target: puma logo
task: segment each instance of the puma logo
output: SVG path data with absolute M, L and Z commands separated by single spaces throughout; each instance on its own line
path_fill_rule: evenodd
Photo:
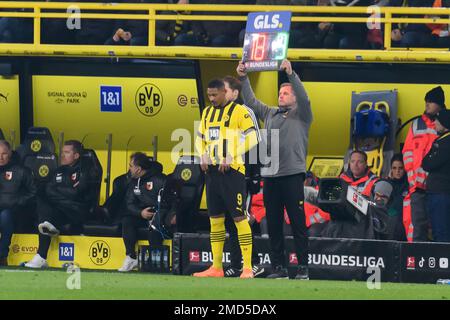
M 5 94 L 0 93 L 0 98 L 6 99 L 5 100 L 7 103 L 8 101 L 8 99 L 9 93 L 5 95 L 7 96 L 3 95 Z

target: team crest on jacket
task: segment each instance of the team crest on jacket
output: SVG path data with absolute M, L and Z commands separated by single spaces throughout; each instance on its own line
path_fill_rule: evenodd
M 12 180 L 13 174 L 13 172 L 11 171 L 6 171 L 5 174 L 5 179 L 9 181 Z
M 77 173 L 73 173 L 71 176 L 71 180 L 74 181 L 76 181 L 77 177 Z
M 149 181 L 151 182 L 147 182 L 146 185 L 146 189 L 149 191 L 153 189 L 153 182 Z

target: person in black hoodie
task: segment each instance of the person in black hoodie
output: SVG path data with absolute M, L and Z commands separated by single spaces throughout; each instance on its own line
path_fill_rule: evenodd
M 68 234 L 80 234 L 89 209 L 88 204 L 89 192 L 88 179 L 87 175 L 83 173 L 80 163 L 80 157 L 83 152 L 83 147 L 80 141 L 74 140 L 69 140 L 64 143 L 61 158 L 61 166 L 57 168 L 52 178 L 46 186 L 44 195 L 37 197 L 37 210 L 39 218 L 41 222 L 38 226 L 39 234 L 39 246 L 38 251 L 31 261 L 25 264 L 25 267 L 40 269 L 47 266 L 47 254 L 51 241 L 51 237 L 59 235 L 61 228 L 65 229 Z
M 171 237 L 171 227 L 175 224 L 173 211 L 170 210 L 170 204 L 161 200 L 162 198 L 167 178 L 162 172 L 163 169 L 161 164 L 148 158 L 144 153 L 138 152 L 132 155 L 130 159 L 129 169 L 131 174 L 132 180 L 128 187 L 125 198 L 126 204 L 126 210 L 122 219 L 122 234 L 126 251 L 126 257 L 122 267 L 117 271 L 124 272 L 131 271 L 136 268 L 138 263 L 135 250 L 135 245 L 137 241 L 137 232 L 138 228 L 143 227 L 150 228 L 149 242 L 153 245 L 155 244 L 160 245 L 163 239 L 167 239 Z
M 34 200 L 37 190 L 32 178 L 32 174 L 30 170 L 14 163 L 11 161 L 12 151 L 8 142 L 4 140 L 0 140 L 0 235 L 0 266 L 7 265 L 7 258 L 12 235 L 14 231 L 14 218 L 18 211 L 24 208 Z
M 113 182 L 113 191 L 109 198 L 105 202 L 100 208 L 100 212 L 102 217 L 106 223 L 119 224 L 121 219 L 120 215 L 125 209 L 125 197 L 128 187 L 132 180 L 131 174 L 128 170 L 128 172 L 115 178 Z
M 395 154 L 391 160 L 391 169 L 388 181 L 390 182 L 393 187 L 392 196 L 392 202 L 387 212 L 388 216 L 389 216 L 388 221 L 387 240 L 406 241 L 406 236 L 403 224 L 403 204 L 404 198 L 408 193 L 408 182 L 405 169 L 404 168 L 403 158 L 402 154 Z
M 430 150 L 423 160 L 422 165 L 423 169 L 429 172 L 426 182 L 427 186 L 427 191 L 426 198 L 428 210 L 432 227 L 433 240 L 440 242 L 450 242 L 450 111 L 446 109 L 442 109 L 437 115 L 435 122 L 439 136 L 433 144 Z
M 363 23 L 323 23 L 318 26 L 322 32 L 327 32 L 327 33 L 323 41 L 323 47 L 326 48 L 353 49 L 363 48 L 365 46 L 368 29 L 367 28 L 367 24 Z M 366 7 L 371 4 L 371 0 L 330 0 L 330 4 L 333 6 L 355 6 Z M 361 17 L 361 14 L 353 14 L 349 16 Z
M 408 47 L 406 48 L 415 47 L 434 47 L 434 43 L 431 30 L 426 24 L 414 24 L 393 24 L 392 29 L 392 42 L 393 46 Z M 433 7 L 434 0 L 390 0 L 389 6 L 398 7 L 425 7 L 429 8 Z M 413 16 L 409 16 L 416 18 L 417 14 Z
M 237 46 L 239 41 L 239 34 L 246 24 L 238 21 L 214 21 L 192 21 L 190 24 L 192 32 L 182 33 L 174 40 L 174 45 L 206 46 L 217 47 L 230 47 Z M 207 4 L 212 6 L 217 5 L 233 5 L 248 4 L 252 0 L 211 0 L 207 1 L 203 0 L 190 0 L 189 4 Z M 224 16 L 236 14 L 233 12 L 199 12 L 199 14 L 206 15 L 219 15 Z

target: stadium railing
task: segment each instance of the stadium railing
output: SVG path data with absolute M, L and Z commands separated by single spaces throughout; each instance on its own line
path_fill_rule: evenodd
M 7 56 L 15 55 L 26 56 L 73 56 L 96 57 L 149 58 L 204 59 L 236 60 L 242 58 L 242 48 L 225 48 L 174 46 L 156 46 L 155 41 L 156 21 L 162 20 L 213 21 L 246 21 L 248 12 L 290 10 L 293 14 L 292 23 L 305 22 L 365 23 L 373 25 L 379 23 L 384 32 L 384 50 L 300 49 L 289 49 L 288 58 L 293 61 L 377 62 L 436 63 L 450 63 L 449 49 L 425 48 L 393 48 L 391 44 L 391 32 L 393 24 L 401 23 L 430 24 L 450 24 L 450 19 L 437 18 L 437 16 L 450 16 L 450 8 L 436 8 L 362 7 L 283 6 L 231 5 L 196 5 L 89 3 L 15 2 L 0 2 L 0 17 L 30 18 L 34 19 L 34 38 L 32 44 L 0 43 L 0 55 Z M 41 44 L 41 21 L 48 18 L 114 19 L 145 20 L 149 22 L 148 46 L 65 45 Z M 191 12 L 191 14 L 162 14 L 163 11 Z M 68 7 L 81 9 L 81 13 L 67 12 Z M 235 14 L 223 16 L 219 12 L 229 12 Z M 49 8 L 61 12 L 46 12 Z M 216 12 L 220 14 L 205 14 L 204 12 Z M 17 13 L 17 8 L 24 11 Z M 434 16 L 426 19 L 425 15 Z M 135 14 L 120 11 L 135 12 Z M 142 10 L 148 14 L 141 14 Z M 303 16 L 296 14 L 308 14 Z

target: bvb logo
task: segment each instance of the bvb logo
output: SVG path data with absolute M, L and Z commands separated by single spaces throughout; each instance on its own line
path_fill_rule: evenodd
M 106 264 L 109 260 L 111 256 L 111 251 L 109 246 L 105 241 L 99 240 L 94 242 L 91 246 L 89 250 L 89 255 L 92 262 L 97 265 L 102 265 Z
M 30 145 L 32 151 L 37 152 L 39 152 L 41 149 L 41 142 L 38 140 L 34 140 L 33 142 L 32 140 L 31 147 Z
M 45 177 L 47 177 L 49 173 L 49 169 L 47 165 L 43 165 L 39 167 L 39 171 L 38 171 L 40 176 L 44 178 Z
M 189 169 L 188 168 L 184 169 L 181 173 L 181 177 L 184 181 L 188 181 L 191 177 L 192 175 L 192 171 Z
M 144 115 L 149 117 L 154 116 L 161 111 L 163 104 L 163 97 L 161 92 L 159 88 L 153 84 L 148 83 L 141 86 L 137 91 L 135 97 L 135 102 L 136 106 L 140 113 Z

